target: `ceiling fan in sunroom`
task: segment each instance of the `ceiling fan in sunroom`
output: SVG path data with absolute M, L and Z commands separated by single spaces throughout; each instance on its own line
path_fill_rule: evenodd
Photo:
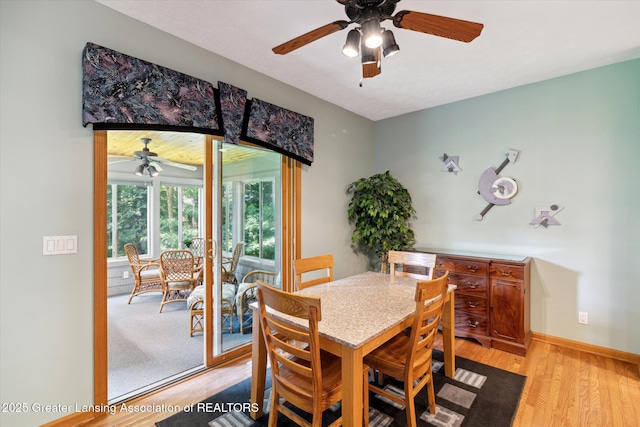
M 133 155 L 133 159 L 113 161 L 110 164 L 118 163 L 123 161 L 140 160 L 141 162 L 135 169 L 134 174 L 140 176 L 147 174 L 152 177 L 156 176 L 163 170 L 161 165 L 170 166 L 187 170 L 194 171 L 198 169 L 194 166 L 175 162 L 162 158 L 158 157 L 158 154 L 149 150 L 148 145 L 151 141 L 151 138 L 141 138 L 141 142 L 144 144 L 144 148 L 139 151 L 134 151 Z
M 349 31 L 343 50 L 344 55 L 355 58 L 360 55 L 362 67 L 362 74 L 364 78 L 376 77 L 381 71 L 381 59 L 392 55 L 398 52 L 399 48 L 391 31 L 380 26 L 386 20 L 392 21 L 395 27 L 424 33 L 469 43 L 480 35 L 484 24 L 419 12 L 403 10 L 394 14 L 397 4 L 402 0 L 335 0 L 344 6 L 349 21 L 339 20 L 332 22 L 288 41 L 272 49 L 274 53 L 284 55 L 308 44 L 346 28 L 352 24 L 358 25 Z

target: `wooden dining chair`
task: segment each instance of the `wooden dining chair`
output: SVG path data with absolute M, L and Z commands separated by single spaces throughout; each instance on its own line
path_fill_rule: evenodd
M 333 281 L 333 268 L 334 262 L 332 253 L 330 254 L 294 260 L 294 273 L 296 281 L 295 282 L 296 289 L 299 290 L 322 283 Z M 313 272 L 320 272 L 321 277 L 317 277 L 317 274 L 304 282 L 302 276 Z
M 322 319 L 320 298 L 284 292 L 258 281 L 257 287 L 260 322 L 271 365 L 272 385 L 268 426 L 276 427 L 279 412 L 299 425 L 307 427 L 320 427 L 322 423 L 322 413 L 342 399 L 341 358 L 321 350 L 317 323 Z M 284 314 L 306 320 L 306 327 L 296 325 L 289 321 L 282 320 L 277 314 Z M 365 425 L 368 425 L 368 392 L 365 392 L 363 402 Z M 290 404 L 312 416 L 311 423 L 293 410 Z M 341 416 L 329 426 L 341 425 Z M 366 366 L 362 374 L 366 378 L 368 371 Z
M 428 281 L 421 281 L 417 283 L 415 296 L 416 306 L 415 318 L 409 336 L 401 332 L 364 357 L 364 363 L 374 370 L 382 374 L 379 378 L 387 375 L 404 382 L 404 396 L 400 396 L 384 389 L 383 384 L 369 383 L 369 390 L 405 406 L 408 426 L 415 427 L 417 423 L 414 398 L 421 389 L 428 385 L 428 394 L 429 410 L 432 415 L 436 413 L 435 397 L 432 376 L 432 352 L 434 340 L 443 311 L 444 304 L 448 288 L 448 271 L 442 277 Z
M 160 276 L 162 284 L 163 294 L 159 312 L 161 313 L 165 304 L 182 301 L 186 302 L 189 295 L 198 284 L 201 279 L 202 271 L 201 266 L 196 265 L 193 254 L 190 250 L 166 250 L 161 253 L 160 258 Z
M 160 277 L 159 265 L 157 259 L 147 260 L 140 259 L 137 247 L 132 243 L 126 243 L 124 247 L 134 279 L 134 287 L 127 303 L 129 305 L 133 297 L 148 292 L 162 292 L 162 285 Z
M 390 276 L 404 276 L 414 278 L 420 280 L 429 280 L 433 279 L 433 275 L 436 262 L 436 255 L 434 254 L 419 252 L 397 251 L 388 251 L 388 261 L 390 268 Z M 402 264 L 402 269 L 397 269 L 397 264 Z

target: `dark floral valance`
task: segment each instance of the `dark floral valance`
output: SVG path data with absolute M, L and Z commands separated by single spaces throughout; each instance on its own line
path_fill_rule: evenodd
M 83 52 L 83 127 L 91 123 L 104 129 L 163 127 L 225 136 L 225 142 L 238 144 L 241 138 L 276 151 L 310 165 L 313 160 L 313 146 L 314 126 L 313 119 L 260 100 L 248 100 L 246 91 L 218 81 L 219 90 L 210 83 L 184 74 L 92 43 L 87 43 Z
M 218 82 L 220 94 L 221 106 L 223 123 L 225 131 L 225 142 L 238 144 L 240 140 L 243 121 L 247 99 L 247 93 L 246 91 L 223 82 Z
M 247 103 L 242 139 L 270 148 L 278 152 L 284 153 L 306 164 L 310 165 L 313 161 L 314 139 L 314 122 L 312 118 L 257 99 L 253 99 Z
M 91 123 L 174 126 L 202 130 L 208 133 L 222 134 L 215 97 L 215 91 L 212 84 L 176 71 L 102 47 L 88 42 L 83 53 L 83 126 Z

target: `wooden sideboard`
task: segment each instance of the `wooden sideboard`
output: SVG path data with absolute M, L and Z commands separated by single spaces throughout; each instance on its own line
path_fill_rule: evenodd
M 457 285 L 455 293 L 455 332 L 456 336 L 473 338 L 485 346 L 499 349 L 525 356 L 531 339 L 530 320 L 530 258 L 505 255 L 496 255 L 416 249 L 416 251 L 433 253 L 437 254 L 436 267 L 433 277 L 439 277 L 449 270 L 450 283 Z

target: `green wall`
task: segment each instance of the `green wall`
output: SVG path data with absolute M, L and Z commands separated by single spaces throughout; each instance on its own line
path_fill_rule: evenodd
M 536 332 L 637 354 L 640 350 L 640 275 L 637 268 L 637 258 L 640 253 L 640 227 L 638 223 L 640 208 L 640 60 L 633 60 L 474 98 L 381 121 L 374 123 L 375 171 L 390 170 L 411 192 L 417 212 L 415 223 L 417 246 L 485 252 L 528 255 L 533 257 L 531 301 L 531 329 Z M 515 178 L 520 189 L 509 206 L 494 206 L 480 222 L 474 218 L 488 204 L 477 194 L 479 176 L 489 167 L 499 167 L 507 149 L 520 150 L 517 161 L 506 166 L 500 175 Z M 528 223 L 534 218 L 535 208 L 553 205 L 565 206 L 556 217 L 561 226 L 537 229 Z M 461 172 L 456 175 L 441 171 L 442 163 L 438 158 L 444 154 L 460 157 Z M 589 313 L 589 325 L 577 324 L 579 310 Z

